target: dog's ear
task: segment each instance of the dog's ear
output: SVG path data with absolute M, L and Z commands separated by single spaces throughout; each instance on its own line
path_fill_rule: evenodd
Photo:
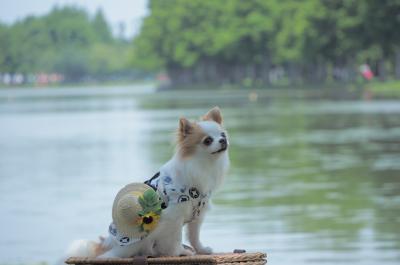
M 211 120 L 217 122 L 218 124 L 222 124 L 223 120 L 221 112 L 218 106 L 216 106 L 207 112 L 202 118 L 202 120 L 206 121 L 207 120 Z
M 181 139 L 185 138 L 188 134 L 190 134 L 193 128 L 193 126 L 191 122 L 185 118 L 181 117 L 179 121 L 179 129 L 178 134 L 179 132 L 179 138 Z

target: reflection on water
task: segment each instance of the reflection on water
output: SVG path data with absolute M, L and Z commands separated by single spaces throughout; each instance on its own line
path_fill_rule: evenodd
M 115 194 L 120 187 L 131 181 L 140 181 L 152 175 L 171 155 L 173 148 L 171 143 L 172 133 L 180 116 L 197 117 L 214 105 L 222 107 L 232 143 L 230 151 L 232 167 L 223 188 L 215 197 L 213 210 L 209 215 L 203 230 L 203 240 L 218 251 L 229 251 L 235 248 L 244 248 L 250 251 L 260 250 L 268 253 L 270 262 L 277 264 L 335 264 L 340 263 L 377 264 L 398 264 L 400 260 L 400 147 L 400 101 L 333 101 L 311 92 L 271 91 L 258 92 L 257 102 L 250 102 L 247 91 L 166 92 L 152 94 L 147 87 L 128 87 L 111 89 L 76 89 L 0 91 L 0 225 L 3 230 L 0 242 L 0 263 L 29 263 L 42 261 L 53 262 L 62 252 L 69 241 L 78 238 L 95 238 L 100 234 L 104 234 L 111 217 L 111 205 Z

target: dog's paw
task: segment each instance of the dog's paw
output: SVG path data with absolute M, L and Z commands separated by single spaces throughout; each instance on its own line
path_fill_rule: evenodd
M 195 254 L 192 250 L 181 247 L 183 248 L 180 250 L 179 256 L 193 256 Z
M 212 254 L 213 252 L 212 248 L 210 247 L 199 247 L 201 248 L 197 248 L 196 251 L 197 254 Z

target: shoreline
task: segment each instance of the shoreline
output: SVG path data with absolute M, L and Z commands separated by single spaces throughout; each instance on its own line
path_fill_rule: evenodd
M 99 82 L 79 83 L 71 83 L 57 84 L 45 86 L 41 85 L 28 85 L 28 84 L 12 86 L 0 85 L 0 91 L 11 90 L 37 89 L 38 91 L 42 90 L 63 89 L 75 89 L 80 88 L 85 89 L 102 88 L 106 89 L 112 87 L 139 86 L 143 85 L 148 86 L 153 86 L 157 92 L 180 91 L 189 91 L 212 90 L 224 92 L 235 91 L 275 91 L 279 90 L 284 91 L 311 91 L 337 95 L 342 94 L 343 96 L 356 94 L 365 99 L 372 98 L 400 98 L 400 80 L 376 81 L 361 83 L 350 83 L 346 84 L 337 82 L 333 83 L 315 84 L 287 85 L 272 85 L 246 86 L 238 84 L 197 84 L 189 85 L 163 86 L 152 80 L 142 80 L 138 81 Z
M 88 88 L 97 87 L 95 88 L 104 87 L 120 86 L 137 85 L 147 85 L 152 84 L 153 86 L 156 82 L 152 80 L 138 80 L 136 81 L 106 81 L 102 82 L 98 81 L 96 82 L 88 82 L 66 83 L 58 83 L 46 85 L 32 84 L 14 85 L 10 85 L 0 84 L 0 90 L 5 89 L 19 89 L 24 88 L 45 89 L 69 88 L 75 88 L 79 87 L 84 88 Z

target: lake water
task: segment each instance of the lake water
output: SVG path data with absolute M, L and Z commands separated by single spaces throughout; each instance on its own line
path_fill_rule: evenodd
M 79 238 L 95 239 L 100 235 L 106 234 L 111 217 L 111 206 L 115 194 L 123 185 L 151 177 L 173 153 L 172 135 L 179 117 L 197 118 L 215 104 L 222 108 L 230 138 L 231 169 L 223 187 L 215 196 L 213 209 L 207 217 L 202 234 L 203 241 L 218 251 L 231 251 L 236 248 L 267 252 L 270 264 L 400 264 L 400 100 L 342 100 L 326 98 L 316 91 L 231 91 L 153 92 L 151 85 L 133 86 L 108 88 L 0 89 L 0 264 L 29 264 L 41 262 L 52 263 L 59 258 L 70 241 Z

